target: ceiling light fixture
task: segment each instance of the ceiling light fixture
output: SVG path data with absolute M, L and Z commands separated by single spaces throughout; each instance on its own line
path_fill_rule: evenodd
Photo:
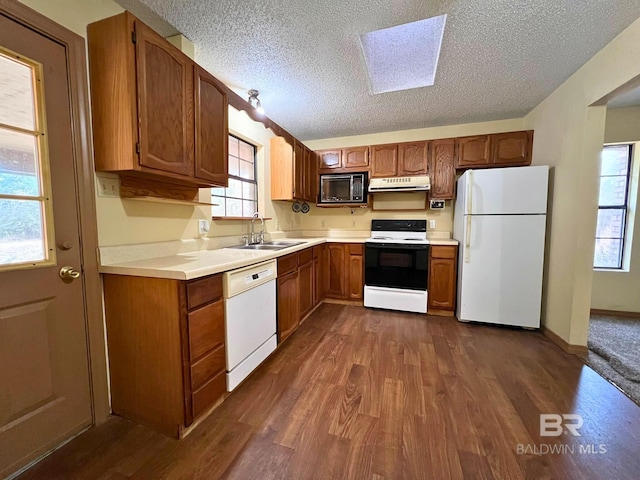
M 248 91 L 249 98 L 248 96 L 248 103 L 255 108 L 258 113 L 264 115 L 265 112 L 258 97 L 259 93 L 259 91 L 254 89 L 252 89 Z

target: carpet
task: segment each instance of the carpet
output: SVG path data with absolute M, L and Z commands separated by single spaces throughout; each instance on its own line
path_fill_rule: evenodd
M 640 317 L 636 319 L 593 314 L 591 317 L 588 344 L 589 350 L 586 361 L 593 369 L 613 383 L 635 402 L 640 405 Z

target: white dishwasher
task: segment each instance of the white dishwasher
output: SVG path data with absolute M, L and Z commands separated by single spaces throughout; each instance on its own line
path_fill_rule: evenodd
M 276 349 L 277 344 L 276 331 L 277 327 L 276 316 L 276 287 L 277 267 L 276 259 L 258 264 L 223 273 L 223 284 L 225 303 L 225 323 L 227 391 L 232 391 L 259 365 Z

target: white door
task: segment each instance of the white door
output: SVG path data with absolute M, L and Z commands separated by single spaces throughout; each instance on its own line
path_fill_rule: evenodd
M 471 216 L 470 226 L 469 246 L 461 245 L 461 253 L 459 261 L 459 278 L 457 316 L 459 320 L 538 328 L 540 324 L 541 296 L 546 215 L 511 215 L 503 216 L 491 215 L 489 216 Z
M 471 195 L 463 205 L 464 213 L 476 215 L 513 214 L 545 214 L 547 209 L 547 198 L 549 166 L 534 166 L 532 167 L 519 167 L 479 170 L 470 171 L 465 173 L 467 188 Z

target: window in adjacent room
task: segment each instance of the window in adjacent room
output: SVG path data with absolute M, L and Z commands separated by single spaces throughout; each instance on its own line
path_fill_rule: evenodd
M 229 180 L 227 188 L 212 188 L 212 203 L 217 205 L 212 206 L 212 217 L 250 218 L 258 209 L 257 195 L 256 146 L 229 134 L 228 163 L 228 172 Z
M 628 212 L 631 169 L 633 154 L 633 144 L 604 145 L 601 158 L 599 200 L 594 261 L 594 267 L 601 269 L 622 269 Z

